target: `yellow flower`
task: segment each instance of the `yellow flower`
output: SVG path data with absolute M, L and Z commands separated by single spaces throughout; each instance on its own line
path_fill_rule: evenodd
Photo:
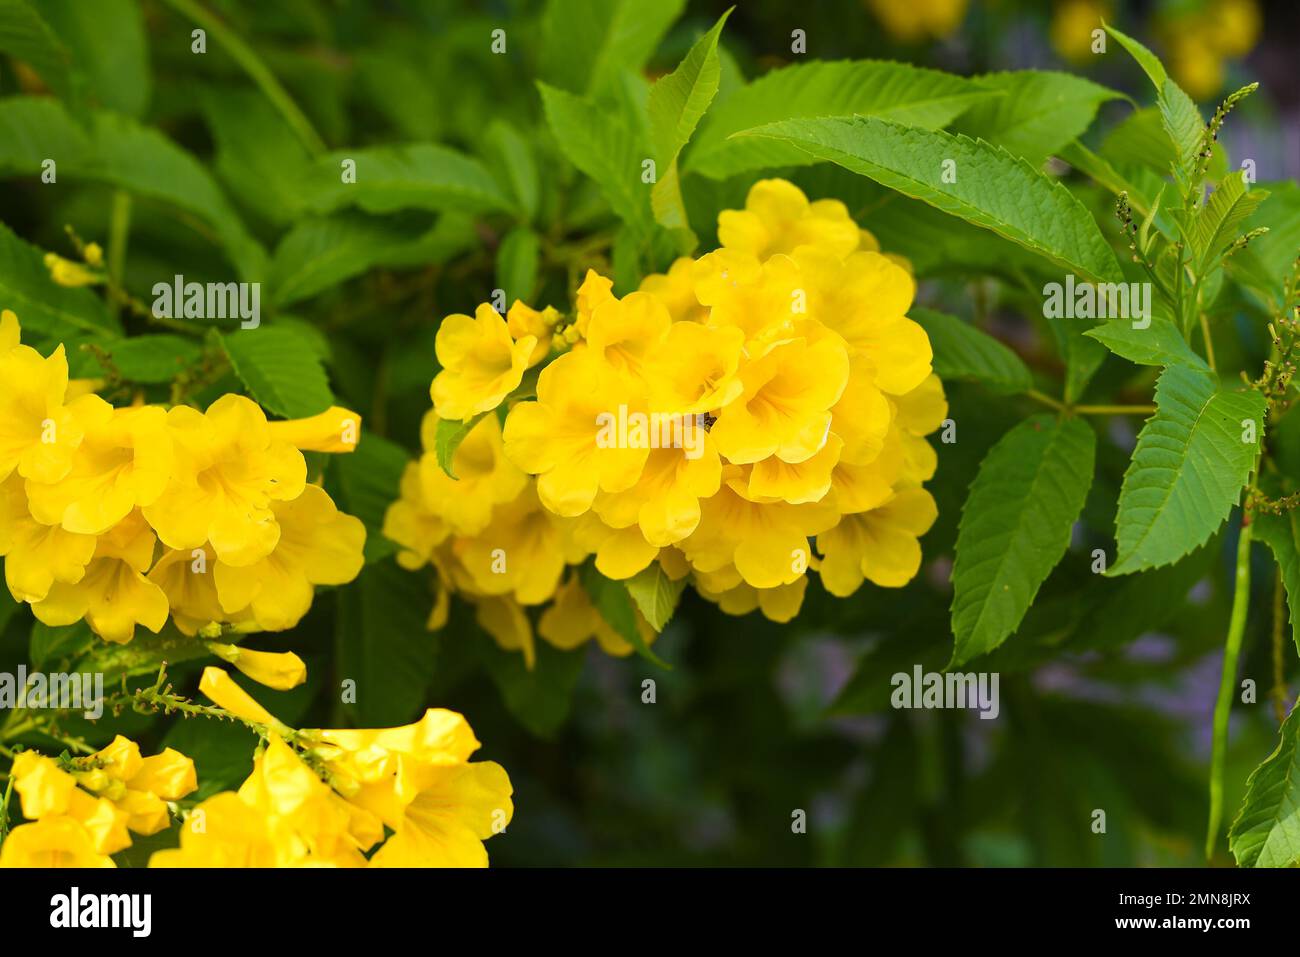
M 849 356 L 843 340 L 812 323 L 804 323 L 799 337 L 774 342 L 740 369 L 740 377 L 744 387 L 742 395 L 721 411 L 711 433 L 721 454 L 733 464 L 753 463 L 773 455 L 788 463 L 803 463 L 825 447 L 832 420 L 831 408 L 837 403 L 849 381 Z
M 143 574 L 151 565 L 156 538 L 138 512 L 133 512 L 97 540 L 92 559 L 77 582 L 54 581 L 45 597 L 32 605 L 33 614 L 43 623 L 53 626 L 68 625 L 85 618 L 94 632 L 109 642 L 126 643 L 133 639 L 137 623 L 157 634 L 166 622 L 169 608 L 166 594 Z
M 965 15 L 968 0 L 867 0 L 868 5 L 895 39 L 905 43 L 914 43 L 929 38 L 943 38 L 956 31 Z
M 448 315 L 443 321 L 436 336 L 435 349 L 442 368 L 432 382 L 431 397 L 441 419 L 467 421 L 476 414 L 494 409 L 519 385 L 537 343 L 534 336 L 525 336 L 517 341 L 512 340 L 506 321 L 487 303 L 477 308 L 474 318 L 461 314 Z
M 167 486 L 173 463 L 171 436 L 166 427 L 166 412 L 156 406 L 115 409 L 96 396 L 88 396 L 78 409 L 86 433 L 72 460 L 71 469 L 63 478 L 49 485 L 28 480 L 27 487 L 29 506 L 34 517 L 44 524 L 62 524 L 67 531 L 95 535 L 101 534 L 126 517 L 134 508 L 154 503 Z
M 613 297 L 612 288 L 612 281 L 589 268 L 583 282 L 576 291 L 576 320 L 572 328 L 574 335 L 570 342 L 585 336 L 588 325 L 596 308 Z
M 527 476 L 505 456 L 500 422 L 496 415 L 486 415 L 472 428 L 453 454 L 451 465 L 455 478 L 451 478 L 441 467 L 434 452 L 427 450 L 419 462 L 419 477 L 421 485 L 421 500 L 429 505 L 456 535 L 478 535 L 489 523 L 494 506 L 516 499 L 528 481 Z M 424 448 L 431 451 L 434 447 L 439 419 L 434 409 L 425 414 L 421 431 Z
M 507 312 L 506 320 L 508 330 L 513 340 L 517 343 L 530 336 L 537 340 L 528 359 L 528 366 L 532 367 L 543 360 L 549 352 L 553 331 L 560 319 L 560 313 L 552 307 L 547 307 L 540 311 L 533 309 L 517 299 Z
M 126 815 L 125 826 L 132 832 L 147 836 L 161 832 L 169 826 L 170 818 L 166 802 L 178 800 L 198 788 L 192 760 L 169 747 L 155 756 L 143 757 L 136 742 L 118 734 L 110 744 L 86 758 L 75 759 L 73 763 L 78 766 L 71 773 L 81 787 L 110 802 Z
M 79 287 L 97 284 L 103 281 L 103 276 L 80 263 L 65 259 L 52 252 L 46 254 L 44 258 L 44 264 L 48 271 L 52 280 L 58 285 L 68 287 Z
M 469 598 L 475 608 L 475 618 L 480 627 L 491 636 L 503 651 L 521 651 L 527 669 L 531 671 L 535 664 L 535 647 L 531 622 L 519 601 L 510 595 L 500 596 L 476 596 Z
M 64 477 L 71 467 L 73 454 L 81 443 L 83 432 L 77 413 L 89 402 L 98 400 L 92 396 L 85 396 L 65 405 L 68 383 L 68 368 L 63 346 L 61 343 L 47 360 L 28 346 L 16 345 L 0 354 L 0 479 L 7 477 L 16 469 L 23 477 L 39 482 L 55 482 Z
M 785 179 L 764 179 L 754 184 L 748 194 L 744 210 L 725 210 L 718 216 L 718 236 L 721 245 L 728 249 L 747 252 L 761 259 L 777 254 L 788 254 L 803 246 L 813 245 L 839 256 L 846 256 L 857 248 L 859 241 L 859 228 L 849 215 L 844 204 L 836 200 L 821 200 L 810 204 L 802 190 Z
M 279 529 L 278 541 L 269 554 L 247 565 L 231 565 L 219 559 L 213 572 L 217 594 L 223 610 L 229 615 L 248 610 L 253 620 L 264 630 L 277 631 L 294 627 L 311 607 L 315 585 L 341 585 L 355 578 L 363 565 L 364 525 L 355 517 L 339 512 L 327 493 L 317 485 L 306 485 L 294 500 L 273 502 L 270 508 Z
M 219 668 L 207 666 L 200 677 L 199 691 L 220 707 L 245 720 L 266 725 L 280 732 L 289 730 L 229 677 L 229 673 Z
M 1110 18 L 1109 4 L 1093 0 L 1058 0 L 1054 9 L 1049 31 L 1052 46 L 1065 59 L 1078 63 L 1086 60 L 1093 55 L 1093 31 L 1101 29 L 1103 18 Z
M 302 451 L 312 451 L 332 453 L 348 453 L 354 451 L 360 438 L 362 420 L 358 414 L 342 407 L 332 407 L 321 413 L 307 418 L 268 422 L 270 436 L 273 441 L 286 443 Z
M 748 342 L 768 342 L 788 336 L 795 321 L 806 316 L 806 312 L 797 312 L 806 297 L 803 277 L 796 262 L 787 255 L 775 255 L 763 262 L 747 250 L 721 249 L 697 259 L 694 269 L 697 297 L 709 309 L 707 325 L 711 328 L 733 327 L 741 330 Z
M 542 614 L 538 628 L 539 634 L 552 645 L 565 651 L 577 648 L 594 638 L 605 653 L 620 657 L 630 655 L 635 648 L 613 629 L 593 605 L 577 574 L 572 574 L 556 594 L 555 600 Z M 653 643 L 657 635 L 637 611 L 637 629 L 647 645 Z
M 269 821 L 264 813 L 246 802 L 233 792 L 222 792 L 203 801 L 188 813 L 180 831 L 180 847 L 157 851 L 150 856 L 149 868 L 187 868 L 192 867 L 225 868 L 274 867 L 282 863 L 277 848 L 271 837 Z
M 769 588 L 794 582 L 805 573 L 812 556 L 808 538 L 833 526 L 837 516 L 835 510 L 822 503 L 794 505 L 783 502 L 755 502 L 746 497 L 747 478 L 742 469 L 733 465 L 724 467 L 723 482 L 718 494 L 704 502 L 700 524 L 694 533 L 677 546 L 696 570 L 709 573 L 733 564 L 744 581 L 757 588 Z
M 238 670 L 264 686 L 279 690 L 288 690 L 304 683 L 307 676 L 306 665 L 299 656 L 292 652 L 273 653 L 257 651 L 230 644 L 209 642 L 207 647 L 219 658 L 231 664 Z
M 65 816 L 52 816 L 18 826 L 11 831 L 0 846 L 0 868 L 110 868 L 116 866 L 110 857 L 96 849 L 94 839 L 85 826 L 77 819 Z
M 842 261 L 818 249 L 803 249 L 794 256 L 807 283 L 809 313 L 839 334 L 853 353 L 863 353 L 872 365 L 876 387 L 890 394 L 902 394 L 916 387 L 931 371 L 932 350 L 926 332 L 906 315 L 915 295 L 915 281 L 904 269 L 880 254 L 872 252 L 855 253 Z
M 649 449 L 626 447 L 626 443 L 605 441 L 600 424 L 619 415 L 620 408 L 630 412 L 644 411 L 644 392 L 586 352 L 562 355 L 543 370 L 538 380 L 537 401 L 520 403 L 512 409 L 503 429 L 506 455 L 527 473 L 539 475 L 537 490 L 544 506 L 561 516 L 577 516 L 589 509 L 598 490 L 613 492 L 625 490 L 638 480 Z
M 621 299 L 609 298 L 594 310 L 585 332 L 590 360 L 601 361 L 617 372 L 645 382 L 647 361 L 668 334 L 672 321 L 667 309 L 658 299 L 648 293 L 634 292 Z
M 674 322 L 706 322 L 708 310 L 701 304 L 695 293 L 694 262 L 690 257 L 679 257 L 671 265 L 667 273 L 647 275 L 640 284 L 640 291 L 653 295 L 667 308 Z
M 744 331 L 733 327 L 709 328 L 693 322 L 681 321 L 672 325 L 658 350 L 650 355 L 646 377 L 650 386 L 651 404 L 653 410 L 678 414 L 708 413 L 722 408 L 740 395 L 744 388 L 738 374 L 745 343 Z
M 382 529 L 383 536 L 401 546 L 395 558 L 400 566 L 409 570 L 421 568 L 432 560 L 434 550 L 448 538 L 451 530 L 446 521 L 434 511 L 438 504 L 425 497 L 421 466 L 416 463 L 407 463 L 400 481 L 400 498 L 389 505 L 385 513 Z
M 741 616 L 758 609 L 769 620 L 779 623 L 786 623 L 794 619 L 800 609 L 806 590 L 808 578 L 804 576 L 789 584 L 759 589 L 742 582 L 719 591 L 712 590 L 707 582 L 707 576 L 699 576 L 696 582 L 696 586 L 702 597 L 717 604 L 724 613 L 735 616 Z
M 6 556 L 5 575 L 10 592 L 17 601 L 36 602 L 44 599 L 55 582 L 74 583 L 81 580 L 96 548 L 95 536 L 70 532 L 57 525 L 43 525 L 30 517 L 23 479 L 15 474 L 0 485 L 0 555 Z
M 192 636 L 201 629 L 215 622 L 231 621 L 238 627 L 253 627 L 247 608 L 229 615 L 223 611 L 218 598 L 212 570 L 216 561 L 215 555 L 209 547 L 187 550 L 168 550 L 158 560 L 146 577 L 161 589 L 167 598 L 174 623 L 184 634 Z
M 700 500 L 709 498 L 717 492 L 721 481 L 722 467 L 714 440 L 702 427 L 692 426 L 699 441 L 698 455 L 693 458 L 688 449 L 670 448 L 651 449 L 638 482 L 625 491 L 614 493 L 600 492 L 594 500 L 593 509 L 603 522 L 612 528 L 635 527 L 654 550 L 680 541 L 694 531 L 700 520 Z
M 819 569 L 823 584 L 832 595 L 846 597 L 856 591 L 865 578 L 882 587 L 901 587 L 913 578 L 919 569 L 922 555 L 918 540 L 931 526 L 938 514 L 932 495 L 923 489 L 908 488 L 899 491 L 889 502 L 873 510 L 844 516 L 837 526 L 817 536 L 817 547 L 823 556 Z
M 248 566 L 269 555 L 281 535 L 270 502 L 294 500 L 304 491 L 306 468 L 302 453 L 287 442 L 274 439 L 261 407 L 245 397 L 225 394 L 202 413 L 188 407 L 173 407 L 167 414 L 175 450 L 175 470 L 170 482 L 159 499 L 144 507 L 144 515 L 168 548 L 188 550 L 211 544 L 221 562 L 233 566 Z

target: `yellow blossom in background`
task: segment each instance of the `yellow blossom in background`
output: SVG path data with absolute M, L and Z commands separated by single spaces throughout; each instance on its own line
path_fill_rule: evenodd
M 1227 61 L 1247 55 L 1257 42 L 1262 26 L 1262 15 L 1256 0 L 1206 0 L 1201 4 L 1179 9 L 1159 18 L 1155 27 L 1167 47 L 1170 73 L 1193 99 L 1205 99 L 1217 95 L 1224 87 Z
M 958 29 L 967 10 L 967 0 L 866 0 L 867 5 L 894 39 L 908 44 L 927 39 L 941 39 L 950 35 Z
M 1058 0 L 1054 5 L 1049 34 L 1053 48 L 1064 58 L 1074 63 L 1082 63 L 1095 54 L 1093 50 L 1094 39 L 1093 31 L 1103 29 L 1103 20 L 1111 21 L 1111 4 L 1105 0 Z

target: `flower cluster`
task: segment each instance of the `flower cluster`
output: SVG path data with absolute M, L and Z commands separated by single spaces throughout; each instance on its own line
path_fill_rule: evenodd
M 177 803 L 198 788 L 193 761 L 171 749 L 152 757 L 141 757 L 139 746 L 123 737 L 87 757 L 48 757 L 33 751 L 19 751 L 10 770 L 26 822 L 0 835 L 0 867 L 114 867 L 112 855 L 131 846 L 130 833 L 148 836 L 162 832 L 180 817 L 179 846 L 152 853 L 150 867 L 483 867 L 488 861 L 483 841 L 505 829 L 513 814 L 512 787 L 506 772 L 496 763 L 468 761 L 480 745 L 462 715 L 442 709 L 430 709 L 413 725 L 385 729 L 295 730 L 278 721 L 218 667 L 205 669 L 198 687 L 217 707 L 198 706 L 158 686 L 133 693 L 136 704 L 240 721 L 261 736 L 251 773 L 236 791 L 221 791 L 183 809 Z M 297 657 L 252 653 L 245 670 L 255 674 L 281 670 L 271 659 Z
M 166 829 L 171 823 L 168 805 L 197 789 L 195 767 L 190 759 L 170 748 L 155 756 L 143 757 L 136 743 L 118 734 L 109 745 L 85 758 L 52 758 L 30 750 L 17 753 L 10 770 L 26 822 L 13 829 L 0 845 L 0 867 L 115 867 L 110 855 L 132 846 L 131 833 L 149 837 Z
M 138 625 L 158 633 L 170 615 L 187 635 L 215 621 L 246 629 L 281 630 L 292 627 L 309 609 L 315 585 L 350 582 L 361 569 L 364 528 L 358 519 L 340 513 L 323 489 L 307 482 L 303 450 L 350 451 L 358 437 L 359 419 L 349 411 L 335 408 L 311 419 L 269 422 L 258 404 L 240 395 L 226 394 L 203 410 L 142 404 L 119 408 L 71 384 L 63 345 L 46 357 L 20 342 L 18 318 L 7 310 L 0 317 L 0 555 L 5 556 L 5 579 L 14 598 L 31 605 L 36 618 L 49 625 L 67 625 L 84 618 L 95 633 L 110 642 L 130 642 Z
M 455 712 L 430 708 L 419 722 L 401 728 L 299 731 L 287 728 L 252 699 L 220 669 L 209 667 L 203 673 L 199 689 L 228 713 L 258 728 L 265 740 L 250 774 L 237 791 L 218 792 L 188 811 L 180 829 L 180 847 L 153 853 L 150 867 L 292 867 L 296 866 L 387 867 L 486 867 L 485 839 L 503 831 L 513 815 L 512 788 L 506 772 L 494 762 L 469 762 L 469 756 L 480 746 L 464 718 Z
M 555 602 L 540 616 L 540 633 L 582 626 L 582 639 L 601 636 L 582 590 L 565 568 L 594 554 L 596 568 L 610 579 L 629 579 L 656 563 L 675 582 L 689 576 L 697 591 L 733 615 L 759 609 L 772 620 L 787 621 L 798 612 L 812 569 L 832 594 L 847 597 L 866 580 L 885 587 L 902 586 L 917 573 L 922 558 L 918 541 L 936 518 L 935 501 L 921 486 L 936 469 L 936 455 L 923 436 L 938 428 L 948 411 L 925 331 L 907 316 L 916 288 L 906 263 L 886 255 L 838 201 L 811 202 L 790 182 L 766 179 L 752 187 L 744 209 L 723 211 L 718 220 L 721 248 L 646 278 L 639 290 L 617 298 L 609 280 L 589 271 L 569 320 L 516 303 L 504 318 L 485 305 L 474 316 L 449 316 L 436 337 L 439 362 L 423 444 L 432 450 L 445 420 L 472 425 L 447 476 L 433 451 L 409 467 L 384 526 L 407 568 L 433 564 L 440 584 L 433 625 L 444 619 L 450 590 L 479 602 L 479 619 L 502 617 L 520 634 L 529 623 L 519 606 Z

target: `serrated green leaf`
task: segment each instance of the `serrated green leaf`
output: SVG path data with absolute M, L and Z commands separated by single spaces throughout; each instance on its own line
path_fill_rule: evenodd
M 522 655 L 515 651 L 504 651 L 486 634 L 472 635 L 475 654 L 500 692 L 508 711 L 533 734 L 542 738 L 551 738 L 565 721 L 571 708 L 574 689 L 581 673 L 585 657 L 581 652 L 557 650 L 545 642 L 536 642 L 534 667 L 528 668 Z
M 1189 365 L 1208 373 L 1210 369 L 1203 359 L 1192 350 L 1174 323 L 1165 316 L 1153 315 L 1150 319 L 1150 325 L 1145 328 L 1134 328 L 1132 319 L 1113 319 L 1087 330 L 1084 334 L 1104 344 L 1111 352 L 1139 365 L 1154 366 Z
M 953 582 L 952 627 L 955 643 L 949 667 L 955 667 L 1000 645 L 1015 631 L 1043 581 L 1064 554 L 1092 481 L 1096 434 L 1081 419 L 1056 420 L 1045 414 L 1026 420 L 1005 435 L 985 456 L 962 511 L 952 577 Z
M 114 341 L 103 349 L 124 380 L 140 383 L 164 383 L 172 381 L 177 375 L 199 361 L 203 352 L 201 344 L 196 340 L 173 334 L 149 334 Z
M 730 8 L 718 20 L 712 28 L 693 45 L 676 69 L 658 80 L 649 91 L 647 110 L 659 173 L 657 181 L 652 189 L 651 204 L 657 220 L 670 229 L 689 229 L 681 193 L 677 165 L 679 154 L 691 137 L 717 92 L 721 75 L 718 43 L 721 31 L 730 13 Z
M 260 92 L 212 87 L 201 92 L 199 103 L 216 145 L 214 167 L 225 188 L 248 209 L 263 217 L 274 226 L 285 226 L 293 222 L 302 214 L 304 202 L 302 182 L 311 157 L 299 137 Z
M 746 136 L 775 139 L 797 145 L 818 159 L 830 161 L 1004 237 L 1093 281 L 1117 282 L 1123 279 L 1114 255 L 1087 209 L 1064 187 L 1002 149 L 963 136 L 906 127 L 890 121 L 861 116 L 790 120 L 746 131 Z
M 541 253 L 541 241 L 537 233 L 527 226 L 520 226 L 513 229 L 504 236 L 497 250 L 496 263 L 497 286 L 505 292 L 505 301 L 512 305 L 516 300 L 531 303 L 538 281 Z
M 1300 750 L 1296 749 L 1300 732 L 1300 709 L 1293 709 L 1281 728 L 1279 744 L 1272 754 L 1253 771 L 1248 781 L 1245 799 L 1229 831 L 1229 844 L 1239 867 L 1290 867 L 1300 863 Z
M 1170 564 L 1204 543 L 1229 515 L 1249 477 L 1263 436 L 1265 401 L 1260 392 L 1226 392 L 1206 373 L 1186 364 L 1167 367 L 1156 385 L 1156 414 L 1144 425 L 1122 486 L 1116 520 L 1119 555 L 1107 574 L 1120 574 Z M 1255 422 L 1255 442 L 1244 442 L 1245 419 Z
M 625 582 L 626 589 L 648 624 L 657 632 L 661 632 L 672 617 L 686 583 L 686 578 L 675 581 L 669 577 L 658 562 L 654 563 Z
M 545 84 L 539 84 L 548 124 L 558 144 L 570 162 L 594 181 L 617 216 L 626 223 L 643 230 L 651 224 L 650 189 L 642 180 L 643 163 L 648 157 L 634 132 L 617 116 L 587 101 Z
M 269 411 L 288 418 L 308 417 L 324 411 L 334 403 L 325 370 L 315 346 L 291 326 L 263 325 L 253 329 L 243 329 L 221 335 L 220 339 L 235 372 L 256 401 Z
M 25 63 L 39 75 L 55 94 L 72 101 L 81 96 L 83 83 L 75 68 L 70 51 L 36 7 L 28 0 L 0 0 L 0 53 L 7 54 Z
M 549 0 L 542 22 L 541 74 L 550 84 L 580 95 L 599 94 L 610 90 L 622 70 L 638 71 L 645 65 L 668 30 L 685 8 L 686 0 Z
M 733 93 L 708 114 L 683 162 L 684 170 L 719 179 L 755 169 L 806 164 L 812 161 L 802 150 L 787 143 L 730 137 L 736 133 L 790 118 L 866 115 L 890 119 L 904 125 L 928 129 L 940 128 L 977 103 L 998 98 L 1002 93 L 951 74 L 895 62 L 867 61 L 814 61 L 773 70 Z
M 1101 104 L 1123 95 L 1078 76 L 1060 72 L 1027 70 L 979 76 L 973 81 L 986 88 L 1001 91 L 1004 95 L 977 102 L 956 120 L 951 131 L 986 140 L 1034 163 L 1039 163 L 1085 132 L 1092 123 Z
M 330 212 L 353 204 L 366 212 L 383 214 L 402 209 L 449 210 L 473 213 L 511 210 L 511 201 L 481 162 L 453 149 L 435 144 L 410 144 L 337 151 L 313 163 L 305 174 L 302 188 L 306 207 L 316 212 Z M 355 182 L 344 182 L 344 163 L 355 162 Z
M 82 335 L 117 335 L 121 329 L 100 298 L 87 288 L 69 288 L 54 283 L 44 265 L 44 253 L 24 241 L 0 222 L 0 308 L 12 310 L 17 316 L 24 331 L 24 339 L 29 342 L 43 336 L 56 341 L 70 340 Z
M 1222 179 L 1203 208 L 1192 220 L 1189 239 L 1198 264 L 1197 275 L 1203 274 L 1218 258 L 1227 246 L 1241 234 L 1243 224 L 1268 195 L 1267 190 L 1249 189 L 1243 171 L 1235 171 Z
M 644 658 L 663 668 L 671 670 L 671 666 L 658 657 L 649 647 L 641 635 L 637 625 L 636 612 L 631 594 L 624 584 L 607 578 L 598 571 L 591 560 L 579 569 L 580 580 L 592 603 L 605 621 Z
M 536 217 L 540 201 L 540 179 L 535 156 L 530 142 L 508 121 L 497 119 L 489 126 L 485 139 L 486 152 L 490 164 L 500 179 L 506 186 L 525 222 L 530 222 Z
M 1031 373 L 1020 357 L 996 339 L 957 317 L 915 306 L 908 315 L 925 329 L 932 347 L 934 372 L 946 381 L 955 379 L 978 382 L 997 392 L 1009 394 L 1023 393 L 1032 387 Z
M 1254 537 L 1268 546 L 1277 561 L 1286 591 L 1292 637 L 1298 651 L 1300 651 L 1300 516 L 1294 508 L 1279 514 L 1260 513 L 1255 516 Z

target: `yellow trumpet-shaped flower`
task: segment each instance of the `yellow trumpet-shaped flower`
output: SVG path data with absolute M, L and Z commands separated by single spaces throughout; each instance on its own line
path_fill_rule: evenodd
M 557 309 L 549 306 L 540 311 L 531 308 L 521 301 L 517 299 L 507 312 L 506 320 L 508 330 L 513 340 L 517 343 L 530 335 L 536 341 L 527 363 L 530 368 L 542 361 L 550 350 L 553 331 L 561 317 Z
M 89 268 L 81 263 L 65 259 L 52 252 L 46 254 L 43 260 L 52 280 L 58 285 L 68 287 L 78 287 L 98 284 L 104 281 L 103 275 Z
M 220 707 L 245 720 L 267 725 L 273 729 L 286 730 L 283 724 L 259 704 L 230 677 L 229 673 L 219 668 L 207 666 L 200 677 L 199 691 Z
M 641 282 L 640 290 L 656 297 L 667 309 L 675 322 L 706 322 L 708 310 L 701 304 L 695 292 L 694 271 L 694 261 L 689 257 L 679 257 L 671 265 L 667 273 L 647 275 Z
M 44 525 L 30 517 L 23 479 L 17 474 L 0 484 L 0 555 L 6 556 L 5 575 L 10 592 L 17 601 L 36 602 L 44 600 L 55 582 L 74 583 L 81 580 L 96 548 L 95 536 L 70 532 L 58 525 Z
M 240 395 L 224 395 L 202 413 L 188 407 L 173 407 L 167 414 L 175 450 L 175 469 L 171 480 L 159 499 L 144 507 L 144 515 L 168 548 L 187 550 L 211 544 L 221 562 L 231 566 L 248 566 L 272 553 L 281 533 L 270 503 L 295 499 L 304 491 L 306 468 L 302 453 L 287 442 L 274 439 L 261 407 Z
M 452 456 L 454 479 L 443 470 L 434 452 L 426 451 L 419 464 L 422 501 L 429 503 L 455 535 L 479 535 L 489 522 L 494 507 L 517 498 L 528 481 L 526 474 L 504 455 L 501 424 L 495 414 L 483 417 L 467 434 Z M 433 450 L 439 420 L 436 411 L 430 410 L 424 418 L 421 431 L 424 448 Z
M 464 421 L 479 413 L 493 410 L 519 385 L 531 358 L 538 339 L 527 335 L 517 341 L 512 339 L 506 321 L 487 303 L 477 308 L 474 318 L 460 314 L 448 315 L 439 327 L 435 344 L 438 360 L 442 368 L 431 384 L 431 397 L 440 417 L 450 420 Z
M 173 621 L 182 632 L 192 636 L 201 629 L 215 622 L 232 622 L 238 627 L 254 627 L 247 609 L 228 614 L 222 608 L 217 595 L 213 572 L 216 561 L 215 553 L 207 546 L 188 550 L 168 550 L 157 561 L 146 577 L 163 591 L 170 606 Z
M 71 468 L 73 455 L 82 441 L 83 430 L 77 412 L 95 397 L 85 396 L 65 404 L 68 386 L 68 368 L 63 346 L 59 345 L 48 359 L 26 345 L 16 345 L 0 354 L 0 478 L 8 477 L 15 470 L 24 477 L 39 482 L 54 482 L 64 477 Z
M 272 838 L 270 822 L 262 810 L 244 801 L 237 793 L 226 791 L 208 798 L 189 811 L 180 829 L 180 844 L 178 848 L 161 850 L 152 854 L 148 863 L 150 868 L 266 868 L 280 866 L 284 863 L 278 846 Z
M 589 509 L 597 491 L 617 492 L 629 488 L 639 478 L 648 453 L 647 447 L 635 447 L 602 429 L 601 424 L 617 420 L 620 415 L 645 410 L 644 395 L 630 381 L 590 355 L 590 350 L 561 356 L 543 370 L 538 380 L 537 401 L 519 403 L 510 413 L 504 428 L 505 453 L 524 471 L 538 475 L 537 490 L 544 505 L 558 515 L 574 517 Z
M 67 625 L 85 618 L 93 631 L 109 642 L 128 643 L 134 636 L 136 625 L 142 625 L 156 633 L 160 631 L 168 616 L 168 602 L 163 590 L 143 575 L 151 564 L 156 538 L 137 510 L 97 540 L 93 555 L 82 576 L 75 582 L 54 581 L 44 599 L 32 602 L 33 614 L 45 624 L 55 626 Z
M 278 690 L 288 690 L 304 683 L 307 676 L 306 665 L 299 656 L 292 652 L 263 652 L 223 643 L 209 642 L 207 647 L 219 658 L 234 666 L 238 670 L 260 684 Z
M 45 524 L 60 524 L 69 531 L 95 535 L 105 532 L 137 507 L 154 503 L 168 484 L 173 462 L 171 437 L 166 425 L 166 413 L 156 406 L 115 409 L 96 396 L 87 396 L 79 412 L 86 433 L 66 475 L 53 484 L 27 483 L 29 506 L 34 517 Z
M 909 488 L 900 491 L 887 503 L 870 511 L 845 515 L 836 526 L 818 536 L 817 547 L 823 556 L 819 569 L 823 584 L 831 594 L 843 597 L 850 595 L 867 579 L 882 587 L 900 587 L 912 579 L 919 569 L 922 555 L 918 540 L 931 526 L 938 514 L 932 495 L 923 489 Z
M 543 613 L 539 622 L 538 631 L 542 638 L 554 646 L 563 650 L 573 650 L 594 638 L 605 653 L 623 658 L 634 651 L 633 646 L 609 625 L 592 603 L 578 576 L 574 573 L 559 590 L 553 603 Z M 637 612 L 638 631 L 647 645 L 652 644 L 657 635 Z
M 446 541 L 451 532 L 448 522 L 434 510 L 439 506 L 436 501 L 425 496 L 421 464 L 407 463 L 399 485 L 400 497 L 389 505 L 385 513 L 382 529 L 384 537 L 400 546 L 395 559 L 401 567 L 411 570 L 418 569 L 432 561 L 436 548 Z
M 246 608 L 252 619 L 265 630 L 284 630 L 297 624 L 311 607 L 315 585 L 338 585 L 353 580 L 362 568 L 365 527 L 359 519 L 340 512 L 326 492 L 317 485 L 307 485 L 294 500 L 273 502 L 271 510 L 279 530 L 277 543 L 269 554 L 247 565 L 231 565 L 219 559 L 213 572 L 218 598 L 226 614 L 242 613 Z
M 345 408 L 334 406 L 319 414 L 305 418 L 268 422 L 268 431 L 274 441 L 284 442 L 302 451 L 312 451 L 332 453 L 348 453 L 354 451 L 360 439 L 362 421 L 360 415 Z
M 822 200 L 810 203 L 801 189 L 786 180 L 768 179 L 759 181 L 749 190 L 744 210 L 725 210 L 718 216 L 718 237 L 722 247 L 747 252 L 760 258 L 789 253 L 808 245 L 819 247 L 839 256 L 848 255 L 859 246 L 859 230 L 843 203 L 836 200 Z
M 53 816 L 20 825 L 11 831 L 0 846 L 0 868 L 110 868 L 116 866 L 110 857 L 96 849 L 94 838 L 81 821 L 67 816 Z

